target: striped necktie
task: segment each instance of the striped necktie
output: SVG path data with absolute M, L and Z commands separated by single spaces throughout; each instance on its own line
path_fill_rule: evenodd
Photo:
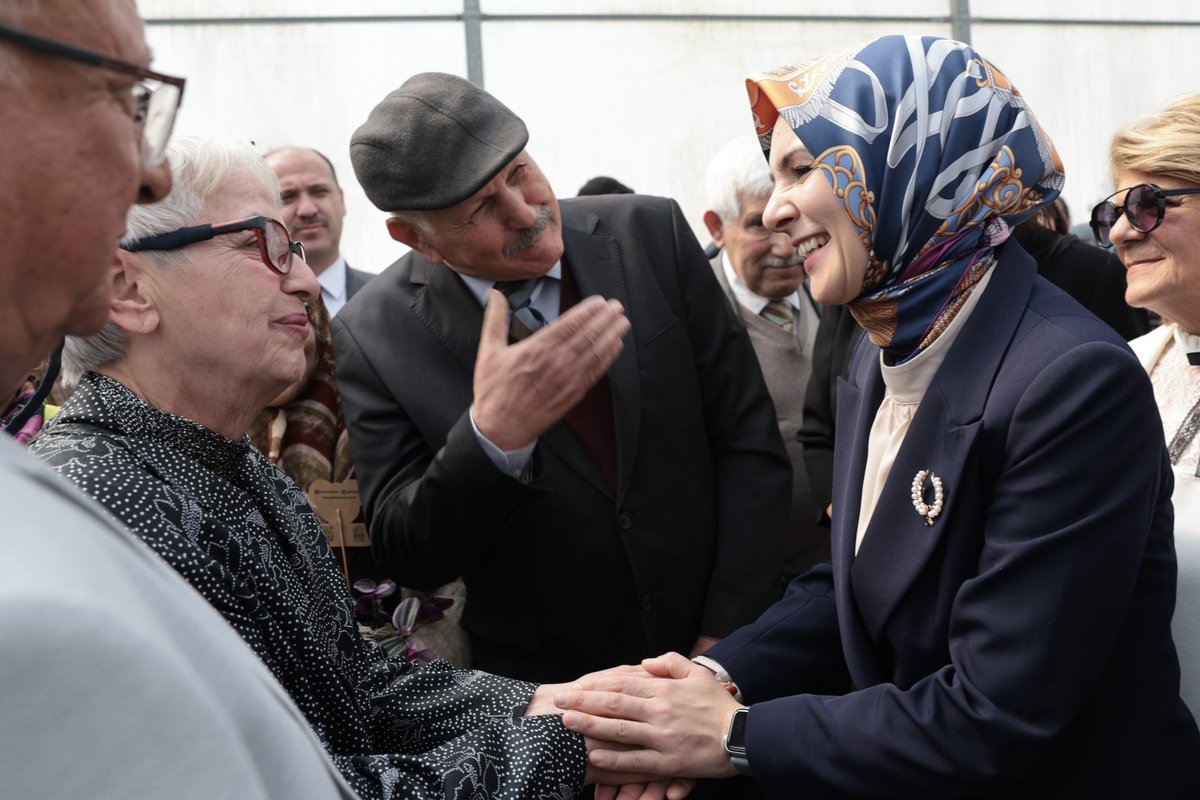
M 505 294 L 510 306 L 510 324 L 509 337 L 514 342 L 519 342 L 547 324 L 543 315 L 531 303 L 531 298 L 538 285 L 539 278 L 496 282 L 493 287 Z
M 795 324 L 795 312 L 792 306 L 784 300 L 774 299 L 769 301 L 760 313 L 761 316 L 788 332 L 793 332 Z

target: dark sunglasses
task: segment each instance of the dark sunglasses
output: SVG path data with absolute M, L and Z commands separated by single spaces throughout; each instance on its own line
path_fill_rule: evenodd
M 1123 213 L 1134 230 L 1143 233 L 1148 233 L 1158 228 L 1163 222 L 1166 205 L 1165 198 L 1175 196 L 1200 194 L 1200 188 L 1165 190 L 1153 184 L 1141 184 L 1128 189 L 1119 190 L 1092 209 L 1090 224 L 1096 240 L 1105 247 L 1111 245 L 1110 234 L 1113 226 Z M 1111 202 L 1113 197 L 1126 191 L 1125 205 L 1119 206 Z
M 292 241 L 286 228 L 280 221 L 264 216 L 257 216 L 244 220 L 221 224 L 207 224 L 188 227 L 146 237 L 121 246 L 127 252 L 154 251 L 168 251 L 210 240 L 217 236 L 251 230 L 255 232 L 261 258 L 266 265 L 279 274 L 286 275 L 291 271 L 291 256 L 295 255 L 305 261 L 305 252 L 302 243 Z

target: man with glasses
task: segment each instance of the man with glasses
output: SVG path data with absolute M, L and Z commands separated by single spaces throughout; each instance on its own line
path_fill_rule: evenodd
M 240 638 L 176 573 L 81 495 L 0 436 L 0 639 L 0 769 L 5 797 L 183 797 L 187 798 L 352 797 L 296 707 Z M 68 334 L 93 334 L 107 318 L 106 280 L 130 204 L 156 202 L 171 189 L 171 174 L 162 157 L 185 81 L 148 71 L 149 53 L 133 0 L 7 0 L 0 8 L 0 242 L 0 390 L 7 393 Z

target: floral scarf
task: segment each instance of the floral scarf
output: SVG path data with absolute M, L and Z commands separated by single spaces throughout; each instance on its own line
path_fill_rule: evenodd
M 1011 228 L 1057 197 L 1064 183 L 1063 167 L 1055 149 L 1021 96 L 1002 73 L 966 44 L 936 37 L 886 36 L 852 49 L 751 77 L 746 82 L 763 150 L 769 151 L 772 128 L 781 114 L 816 159 L 816 169 L 831 183 L 870 254 L 862 293 L 849 304 L 850 311 L 894 363 L 903 363 L 925 349 L 944 331 L 980 279 L 996 261 L 995 248 L 1007 239 Z

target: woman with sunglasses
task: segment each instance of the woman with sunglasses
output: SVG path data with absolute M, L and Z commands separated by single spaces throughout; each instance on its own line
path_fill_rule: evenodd
M 870 337 L 859 344 L 839 389 L 832 528 L 832 561 L 792 581 L 783 600 L 692 662 L 672 653 L 641 665 L 651 675 L 593 679 L 557 698 L 569 729 L 638 746 L 638 750 L 592 752 L 592 763 L 708 778 L 748 773 L 769 798 L 1024 798 L 1200 797 L 1200 733 L 1178 694 L 1179 669 L 1169 627 L 1176 589 L 1168 474 L 1149 381 L 1121 337 L 1036 273 L 1036 263 L 1011 237 L 1011 229 L 1057 196 L 1065 178 L 1056 151 L 1024 99 L 1002 72 L 968 45 L 935 37 L 888 36 L 848 50 L 755 76 L 747 81 L 755 123 L 775 181 L 762 221 L 803 252 L 813 298 L 826 305 L 846 305 Z
M 1174 474 L 1175 542 L 1180 566 L 1179 593 L 1173 628 L 1183 667 L 1182 695 L 1194 712 L 1200 712 L 1200 434 L 1200 269 L 1200 93 L 1180 99 L 1159 113 L 1133 123 L 1117 133 L 1111 145 L 1111 166 L 1116 192 L 1093 210 L 1091 223 L 1098 240 L 1106 244 L 1111 241 L 1127 270 L 1127 302 L 1154 311 L 1162 317 L 1165 324 L 1130 344 L 1150 375 Z
M 305 496 L 290 478 L 250 445 L 246 432 L 261 409 L 306 370 L 305 343 L 311 333 L 305 305 L 320 296 L 319 284 L 281 222 L 280 189 L 271 167 L 248 147 L 180 138 L 169 149 L 175 189 L 163 203 L 134 209 L 112 278 L 113 297 L 105 330 L 91 339 L 70 338 L 64 354 L 64 380 L 75 385 L 74 394 L 30 449 L 106 507 L 190 582 L 229 622 L 268 666 L 305 716 L 352 787 L 364 798 L 555 797 L 578 790 L 585 777 L 585 743 L 552 716 L 521 717 L 535 693 L 532 684 L 454 669 L 441 661 L 422 666 L 393 657 L 359 635 L 351 597 L 321 527 Z

